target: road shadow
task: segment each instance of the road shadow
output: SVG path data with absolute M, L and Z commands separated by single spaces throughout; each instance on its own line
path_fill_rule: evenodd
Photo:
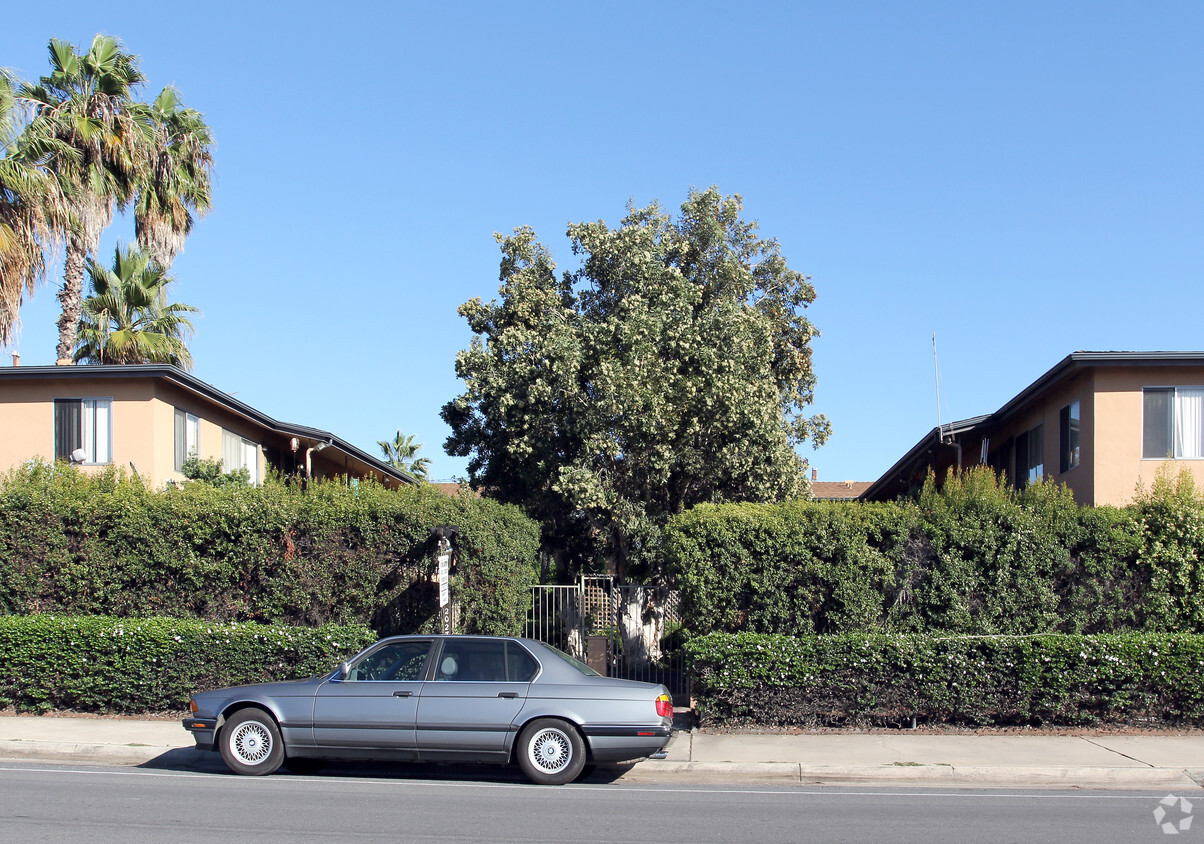
M 440 762 L 419 763 L 348 760 L 331 760 L 318 770 L 299 773 L 281 767 L 272 777 L 339 778 L 366 778 L 379 779 L 456 781 L 507 784 L 531 784 L 516 765 L 496 765 L 480 763 L 462 763 Z M 142 769 L 209 773 L 217 775 L 238 776 L 227 768 L 218 753 L 198 750 L 194 748 L 177 748 L 161 754 L 137 766 Z M 585 773 L 576 783 L 605 784 L 617 781 L 637 764 L 637 762 L 588 766 Z

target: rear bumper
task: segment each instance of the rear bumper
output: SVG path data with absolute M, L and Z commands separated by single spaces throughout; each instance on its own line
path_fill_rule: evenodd
M 665 725 L 633 726 L 601 726 L 584 727 L 583 731 L 590 746 L 590 755 L 593 762 L 615 762 L 646 758 L 661 752 L 671 737 L 671 727 Z
M 214 750 L 214 741 L 217 725 L 217 719 L 211 718 L 189 718 L 183 720 L 182 724 L 194 737 L 197 749 L 206 750 Z

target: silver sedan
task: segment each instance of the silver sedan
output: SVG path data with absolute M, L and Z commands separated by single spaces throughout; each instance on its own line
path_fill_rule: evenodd
M 190 700 L 191 717 L 183 721 L 199 748 L 219 751 L 228 767 L 238 774 L 267 775 L 283 764 L 293 770 L 312 770 L 330 758 L 423 761 L 517 762 L 529 779 L 539 784 L 563 784 L 578 778 L 587 764 L 644 758 L 660 753 L 670 738 L 673 710 L 667 689 L 660 685 L 604 677 L 561 651 L 531 639 L 475 636 L 404 636 L 385 639 L 366 649 L 328 674 L 306 680 L 245 686 L 198 693 Z

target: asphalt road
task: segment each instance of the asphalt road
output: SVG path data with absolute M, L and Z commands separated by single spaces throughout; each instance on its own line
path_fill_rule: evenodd
M 204 841 L 396 841 L 585 842 L 797 842 L 801 841 L 900 842 L 1115 842 L 1204 840 L 1204 821 L 1169 840 L 1154 820 L 1162 793 L 937 789 L 894 790 L 823 787 L 654 786 L 598 782 L 556 788 L 530 786 L 506 774 L 483 771 L 474 778 L 444 779 L 428 768 L 426 777 L 392 776 L 382 767 L 339 768 L 325 775 L 248 778 L 219 773 L 41 764 L 0 763 L 0 841 L 177 842 Z M 1178 824 L 1186 815 L 1178 804 L 1166 810 L 1164 821 Z M 1200 792 L 1181 795 L 1193 801 Z

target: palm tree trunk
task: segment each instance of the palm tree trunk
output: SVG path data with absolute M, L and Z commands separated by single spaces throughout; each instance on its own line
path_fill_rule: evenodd
M 59 330 L 59 342 L 57 348 L 57 359 L 59 363 L 73 360 L 82 305 L 82 291 L 86 248 L 73 238 L 66 248 L 66 253 L 63 285 L 57 296 L 61 309 L 61 314 L 57 323 Z

